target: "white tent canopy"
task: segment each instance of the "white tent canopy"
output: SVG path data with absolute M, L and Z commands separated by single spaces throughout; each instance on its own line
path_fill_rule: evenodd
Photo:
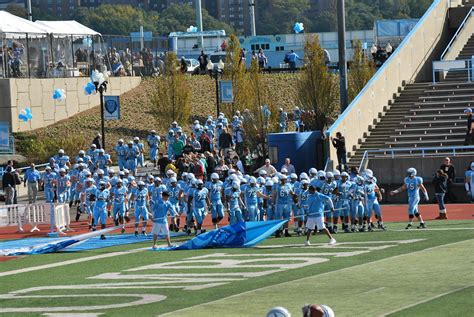
M 37 35 L 42 34 L 47 35 L 47 32 L 34 23 L 30 21 L 11 14 L 5 11 L 0 11 L 0 32 L 4 34 L 13 34 L 11 33 L 20 34 L 33 34 Z
M 89 28 L 74 20 L 64 21 L 40 21 L 39 20 L 33 23 L 46 32 L 53 35 L 64 36 L 100 36 L 101 34 Z

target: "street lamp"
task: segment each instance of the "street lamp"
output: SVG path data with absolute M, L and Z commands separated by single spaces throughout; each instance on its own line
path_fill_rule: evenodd
M 220 113 L 219 88 L 219 84 L 218 80 L 219 74 L 222 75 L 225 65 L 222 60 L 218 60 L 220 61 L 214 65 L 209 59 L 209 61 L 206 67 L 211 77 L 215 79 L 216 95 L 216 99 L 217 117 L 218 117 Z
M 101 125 L 102 143 L 102 147 L 105 151 L 105 131 L 104 108 L 104 97 L 103 95 L 105 91 L 106 93 L 108 82 L 108 73 L 106 72 L 102 73 L 96 70 L 95 69 L 92 73 L 91 78 L 95 86 L 96 92 L 99 92 L 100 96 L 101 120 Z

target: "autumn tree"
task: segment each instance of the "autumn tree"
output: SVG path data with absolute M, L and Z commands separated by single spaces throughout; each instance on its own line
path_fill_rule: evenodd
M 349 101 L 353 100 L 371 78 L 376 71 L 375 66 L 367 57 L 362 48 L 362 44 L 360 40 L 354 41 L 354 48 L 353 57 L 348 78 L 349 84 L 349 88 L 348 92 L 349 96 Z
M 304 49 L 305 53 L 305 65 L 302 70 L 301 75 L 297 84 L 298 96 L 298 100 L 302 109 L 312 114 L 306 117 L 305 123 L 307 130 L 318 130 L 322 131 L 330 124 L 337 113 L 339 97 L 338 90 L 338 78 L 329 72 L 325 62 L 324 51 L 320 45 L 318 36 L 309 36 L 306 40 Z
M 156 116 L 168 122 L 175 121 L 183 125 L 187 123 L 191 113 L 191 90 L 186 75 L 180 72 L 179 65 L 176 55 L 172 52 L 168 52 L 165 59 L 165 72 L 163 76 L 155 79 L 155 88 L 152 97 L 154 112 Z

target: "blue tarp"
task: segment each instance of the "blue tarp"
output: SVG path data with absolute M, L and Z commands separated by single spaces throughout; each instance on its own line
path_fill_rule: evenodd
M 173 250 L 191 250 L 209 248 L 228 248 L 251 247 L 263 241 L 281 227 L 287 220 L 274 220 L 276 221 L 254 222 L 241 222 L 233 225 L 229 225 L 200 235 L 180 245 L 157 249 L 160 251 Z
M 403 37 L 407 35 L 414 28 L 418 21 L 418 19 L 402 19 L 400 20 L 379 20 L 375 22 L 376 37 Z
M 9 256 L 28 255 L 50 253 L 60 251 L 78 251 L 94 249 L 134 243 L 146 242 L 151 240 L 152 236 L 139 236 L 138 238 L 131 234 L 106 236 L 108 238 L 104 240 L 100 240 L 99 236 L 104 235 L 120 228 L 118 227 L 113 227 L 104 229 L 71 237 L 72 238 L 59 238 L 55 239 L 47 238 L 29 238 L 18 240 L 5 241 L 0 243 L 0 255 Z M 172 237 L 182 236 L 185 233 L 171 233 Z

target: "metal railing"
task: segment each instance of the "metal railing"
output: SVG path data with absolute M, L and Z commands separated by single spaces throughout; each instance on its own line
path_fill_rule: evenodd
M 474 15 L 474 7 L 471 7 L 471 8 L 454 35 L 441 55 L 441 58 L 439 59 L 443 60 L 444 58 L 444 57 L 451 48 L 451 47 L 459 34 L 464 27 L 469 18 Z
M 448 155 L 455 157 L 461 155 L 474 155 L 474 146 L 452 146 L 450 147 L 436 147 L 414 148 L 391 148 L 375 150 L 366 150 L 363 155 L 362 159 L 359 166 L 359 171 L 361 172 L 364 170 L 368 163 L 371 155 L 381 154 L 379 157 L 395 158 L 400 157 L 419 157 L 424 158 L 429 156 Z
M 474 58 L 471 60 L 463 60 L 441 61 L 432 61 L 432 76 L 433 84 L 436 84 L 436 73 L 441 73 L 442 71 L 444 77 L 448 72 L 452 73 L 457 72 L 467 72 L 467 81 L 470 82 L 473 80 L 474 73 L 473 66 L 474 62 Z

